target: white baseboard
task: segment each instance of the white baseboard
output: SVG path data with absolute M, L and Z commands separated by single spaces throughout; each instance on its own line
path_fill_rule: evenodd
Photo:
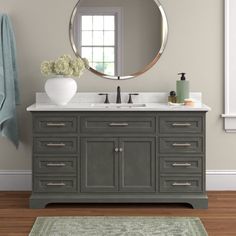
M 32 182 L 31 177 L 32 173 L 30 170 L 10 171 L 1 171 L 0 169 L 0 191 L 31 191 L 31 184 Z M 206 188 L 208 191 L 212 190 L 221 191 L 228 191 L 226 190 L 232 191 L 236 191 L 236 170 L 210 170 L 206 172 Z
M 0 170 L 0 191 L 31 191 L 32 180 L 31 179 L 32 175 L 32 171 L 30 170 L 24 170 L 10 171 Z
M 236 170 L 210 170 L 206 171 L 206 188 L 208 191 L 213 190 L 223 190 L 227 191 L 227 190 L 231 191 L 235 191 L 236 189 Z

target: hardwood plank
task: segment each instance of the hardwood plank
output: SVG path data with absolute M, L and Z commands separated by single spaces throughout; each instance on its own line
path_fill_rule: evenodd
M 45 209 L 29 209 L 29 200 L 30 192 L 0 192 L 0 236 L 26 236 L 28 235 L 37 216 L 187 216 L 200 217 L 209 235 L 210 236 L 236 236 L 236 192 L 231 192 L 208 192 L 209 202 L 209 209 L 199 210 L 201 209 L 192 209 L 189 205 L 181 204 L 51 204 Z

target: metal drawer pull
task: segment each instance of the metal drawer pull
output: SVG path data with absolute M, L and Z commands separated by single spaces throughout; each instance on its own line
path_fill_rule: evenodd
M 64 167 L 67 165 L 64 163 L 47 163 L 46 166 L 51 167 Z
M 45 185 L 50 186 L 66 186 L 66 184 L 62 182 L 60 183 L 48 183 Z
M 177 127 L 188 127 L 192 125 L 189 123 L 173 123 L 172 126 Z
M 173 163 L 172 166 L 175 167 L 189 167 L 192 165 L 189 163 Z
M 49 127 L 64 127 L 67 125 L 64 123 L 47 123 L 46 126 Z
M 178 183 L 176 182 L 171 185 L 173 186 L 191 186 L 192 184 L 188 182 L 184 183 Z
M 189 143 L 173 143 L 172 146 L 177 147 L 189 147 L 192 145 Z
M 114 127 L 125 127 L 129 125 L 128 123 L 110 123 L 109 126 Z
M 46 146 L 49 147 L 64 147 L 67 145 L 64 143 L 47 143 Z

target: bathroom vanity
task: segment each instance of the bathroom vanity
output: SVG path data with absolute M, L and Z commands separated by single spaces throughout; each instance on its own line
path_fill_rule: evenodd
M 114 93 L 109 93 L 109 102 L 107 93 L 99 94 L 106 95 L 106 99 L 95 93 L 78 93 L 67 106 L 54 106 L 45 94 L 36 94 L 36 103 L 26 109 L 32 113 L 33 125 L 33 176 L 32 181 L 33 185 L 30 203 L 30 208 L 41 208 L 51 203 L 189 203 L 195 208 L 207 208 L 208 201 L 205 189 L 205 116 L 209 108 L 201 103 L 201 94 L 197 93 L 189 96 L 197 101 L 194 107 L 180 106 L 168 106 L 168 93 L 140 93 L 137 97 L 121 92 L 118 85 L 116 97 Z M 168 28 L 167 19 L 164 9 L 158 0 L 136 1 L 120 1 L 117 8 L 117 1 L 110 1 L 104 5 L 103 1 L 96 0 L 92 1 L 79 0 L 71 13 L 69 28 L 71 46 L 76 56 L 88 59 L 87 69 L 93 73 L 105 79 L 121 80 L 134 78 L 141 75 L 148 70 L 159 60 L 167 44 Z M 95 35 L 98 27 L 104 35 L 104 40 L 100 37 L 89 37 L 87 33 Z M 137 31 L 132 22 L 139 26 Z M 135 38 L 136 44 L 128 39 Z M 64 88 L 59 92 L 67 94 Z M 109 29 L 109 36 L 105 33 Z M 92 57 L 99 58 L 93 61 Z
M 165 203 L 189 203 L 195 208 L 207 208 L 208 201 L 205 189 L 205 117 L 209 107 L 199 103 L 193 107 L 172 107 L 164 103 L 145 103 L 145 106 L 122 107 L 105 105 L 101 103 L 94 104 L 90 103 L 72 103 L 63 107 L 40 102 L 28 107 L 27 110 L 32 112 L 33 124 L 33 185 L 30 208 L 43 208 L 49 203 Z

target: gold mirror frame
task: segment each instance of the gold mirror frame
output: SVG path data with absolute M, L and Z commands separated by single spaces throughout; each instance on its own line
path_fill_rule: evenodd
M 150 69 L 151 67 L 155 65 L 163 53 L 167 43 L 168 33 L 168 26 L 167 17 L 163 8 L 161 4 L 158 0 L 153 0 L 156 4 L 160 11 L 162 18 L 162 30 L 163 28 L 162 37 L 162 43 L 159 51 L 155 57 L 152 62 L 151 62 L 142 70 L 133 74 L 125 76 L 113 76 L 105 74 L 102 73 L 90 67 L 88 69 L 95 74 L 103 78 L 108 79 L 118 80 L 131 79 L 141 75 Z M 75 6 L 73 10 L 70 18 L 69 29 L 69 35 L 71 46 L 76 56 L 81 58 L 73 38 L 73 25 L 74 19 L 78 10 L 79 6 L 81 0 L 79 0 Z

